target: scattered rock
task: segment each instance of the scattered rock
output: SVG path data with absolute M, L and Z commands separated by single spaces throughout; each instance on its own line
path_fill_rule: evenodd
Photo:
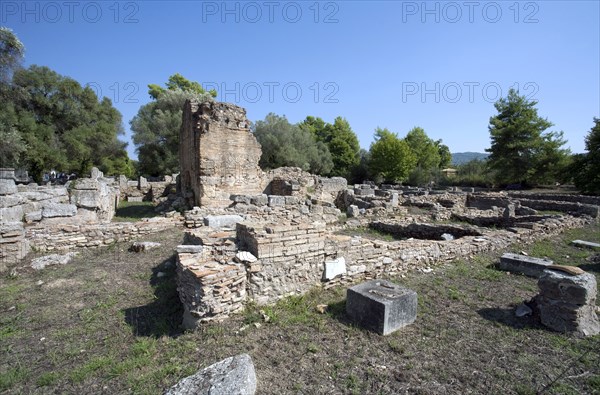
M 441 240 L 447 241 L 451 241 L 455 239 L 456 238 L 452 235 L 448 233 L 444 233 L 440 236 L 441 238 Z
M 141 252 L 155 248 L 156 248 L 162 245 L 161 244 L 157 242 L 149 242 L 146 241 L 142 242 L 135 242 L 130 246 L 129 251 L 136 252 Z
M 321 314 L 325 314 L 327 310 L 328 306 L 327 304 L 320 304 L 316 306 L 316 311 L 320 313 Z
M 246 354 L 242 354 L 237 356 L 228 358 L 203 369 L 191 376 L 182 379 L 179 383 L 164 392 L 164 395 L 194 395 L 199 394 L 222 395 L 251 395 L 255 393 L 257 384 L 255 370 L 250 356 Z
M 79 253 L 71 252 L 63 255 L 53 254 L 34 259 L 31 263 L 31 267 L 36 270 L 40 270 L 46 267 L 56 265 L 64 265 L 70 263 L 72 260 Z

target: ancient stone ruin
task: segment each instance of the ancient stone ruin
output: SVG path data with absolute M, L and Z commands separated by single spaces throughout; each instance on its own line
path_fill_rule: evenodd
M 9 176 L 0 180 L 0 254 L 1 270 L 23 258 L 32 247 L 41 252 L 68 252 L 74 248 L 102 246 L 178 226 L 184 235 L 182 244 L 177 248 L 177 287 L 184 310 L 184 327 L 194 327 L 203 322 L 223 319 L 243 309 L 246 303 L 269 304 L 289 295 L 301 294 L 316 286 L 328 287 L 401 274 L 410 270 L 431 271 L 436 265 L 484 252 L 505 250 L 514 243 L 526 243 L 599 220 L 600 198 L 569 195 L 531 194 L 520 192 L 486 192 L 473 189 L 450 188 L 439 190 L 367 183 L 348 186 L 346 179 L 321 177 L 295 168 L 282 168 L 264 172 L 258 166 L 262 149 L 250 130 L 244 109 L 228 103 L 197 103 L 189 101 L 185 105 L 182 122 L 180 151 L 181 173 L 160 180 L 108 178 L 95 170 L 91 177 L 74 181 L 65 186 L 17 185 Z M 164 216 L 136 222 L 110 222 L 119 199 L 150 201 L 156 203 Z M 511 257 L 512 267 L 519 267 L 519 258 Z M 545 268 L 540 266 L 534 275 L 539 276 Z
M 230 205 L 230 195 L 245 194 L 249 195 L 262 193 L 264 175 L 258 165 L 262 153 L 260 145 L 250 131 L 245 109 L 231 104 L 212 102 L 199 103 L 187 101 L 184 107 L 179 150 L 181 169 L 181 190 L 185 197 L 195 206 L 215 207 L 224 208 Z

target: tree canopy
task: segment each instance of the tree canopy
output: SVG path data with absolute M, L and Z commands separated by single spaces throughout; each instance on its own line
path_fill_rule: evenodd
M 485 150 L 490 153 L 488 164 L 496 176 L 496 181 L 502 185 L 517 183 L 528 185 L 540 184 L 555 181 L 560 178 L 569 157 L 569 151 L 561 148 L 565 143 L 562 132 L 546 132 L 544 131 L 554 125 L 546 119 L 539 116 L 535 107 L 537 102 L 528 100 L 512 88 L 506 98 L 499 99 L 495 104 L 498 114 L 490 118 L 489 130 L 491 137 L 491 147 Z
M 20 64 L 24 56 L 25 50 L 24 46 L 12 31 L 11 29 L 4 27 L 0 27 L 0 82 L 7 83 L 11 80 L 12 73 Z
M 299 125 L 302 129 L 309 131 L 316 140 L 325 144 L 330 152 L 333 163 L 333 167 L 329 175 L 350 178 L 355 167 L 359 165 L 360 161 L 360 145 L 357 136 L 351 128 L 347 120 L 341 117 L 337 117 L 332 124 L 324 122 L 321 118 L 309 116 Z
M 253 125 L 254 133 L 262 148 L 262 155 L 259 163 L 261 167 L 266 170 L 284 166 L 298 167 L 315 174 L 325 175 L 331 171 L 334 165 L 330 152 L 324 143 L 316 140 L 309 130 L 298 125 L 290 124 L 286 117 L 271 113 L 266 116 L 264 121 L 258 121 Z
M 585 145 L 587 153 L 576 155 L 570 168 L 570 174 L 573 174 L 573 178 L 576 186 L 584 193 L 589 194 L 600 195 L 600 118 L 593 117 L 594 125 L 585 139 Z
M 152 176 L 157 176 L 179 172 L 179 160 L 178 155 L 179 137 L 184 103 L 188 99 L 193 99 L 200 102 L 213 100 L 216 92 L 206 92 L 199 83 L 187 80 L 179 74 L 175 74 L 169 77 L 165 88 L 155 84 L 148 85 L 150 96 L 155 100 L 140 107 L 137 114 L 130 122 L 132 133 L 132 138 L 138 154 L 138 170 L 141 175 Z
M 377 128 L 374 135 L 375 141 L 371 144 L 369 153 L 370 157 L 369 162 L 369 167 L 371 172 L 374 176 L 381 177 L 383 181 L 392 182 L 399 182 L 404 181 L 415 166 L 418 160 L 408 144 L 404 139 L 400 139 L 397 134 L 385 129 Z
M 3 166 L 24 166 L 39 181 L 43 173 L 53 168 L 59 171 L 87 174 L 95 165 L 108 174 L 132 174 L 133 168 L 125 150 L 127 144 L 117 139 L 118 135 L 123 134 L 121 114 L 114 108 L 109 98 L 99 99 L 91 88 L 81 86 L 77 81 L 59 74 L 46 67 L 33 65 L 26 69 L 19 69 L 14 72 L 11 84 L 4 87 L 6 103 L 0 108 L 1 131 L 2 137 L 8 137 L 10 143 L 2 147 Z

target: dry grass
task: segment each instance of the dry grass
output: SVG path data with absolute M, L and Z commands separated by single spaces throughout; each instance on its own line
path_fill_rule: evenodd
M 600 338 L 577 339 L 567 335 L 548 331 L 528 318 L 518 320 L 513 313 L 514 306 L 536 294 L 536 280 L 508 274 L 493 269 L 498 256 L 482 256 L 437 268 L 430 274 L 409 273 L 406 277 L 392 279 L 417 291 L 419 296 L 418 318 L 414 324 L 390 336 L 383 337 L 352 325 L 345 316 L 345 289 L 316 290 L 304 296 L 284 299 L 279 304 L 264 309 L 270 320 L 265 322 L 257 306 L 249 305 L 245 313 L 219 324 L 209 324 L 194 332 L 181 332 L 179 328 L 181 309 L 175 287 L 172 249 L 183 240 L 180 229 L 147 238 L 164 244 L 160 249 L 138 254 L 127 252 L 128 244 L 116 244 L 108 248 L 85 251 L 68 266 L 48 268 L 41 272 L 19 267 L 17 278 L 4 275 L 0 280 L 0 393 L 29 394 L 63 393 L 78 394 L 158 394 L 185 376 L 226 357 L 245 352 L 251 355 L 255 364 L 261 394 L 316 393 L 371 394 L 535 394 L 553 383 L 545 394 L 600 394 Z M 569 246 L 568 241 L 577 238 L 598 242 L 600 237 L 598 225 L 587 229 L 571 231 L 550 241 L 543 241 L 528 247 L 514 246 L 513 251 L 526 250 L 535 255 L 546 255 L 561 263 L 577 264 L 598 275 L 600 263 L 592 258 L 594 252 Z M 315 306 L 322 303 L 330 305 L 327 314 L 316 313 Z M 167 274 L 159 278 L 158 271 Z

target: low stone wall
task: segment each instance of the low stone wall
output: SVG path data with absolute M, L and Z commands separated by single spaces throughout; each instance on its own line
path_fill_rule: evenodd
M 522 199 L 522 198 L 518 200 L 522 205 L 536 210 L 549 211 L 557 211 L 574 215 L 586 215 L 595 218 L 600 218 L 600 206 L 587 204 L 576 203 L 557 201 L 544 200 Z
M 42 224 L 25 227 L 25 237 L 29 242 L 32 249 L 39 252 L 60 251 L 67 251 L 75 248 L 104 246 L 121 241 L 126 241 L 150 234 L 160 232 L 181 224 L 180 220 L 172 218 L 164 218 L 160 217 L 134 222 L 128 222 L 104 224 L 71 224 L 57 225 L 49 227 Z
M 547 200 L 561 202 L 566 202 L 587 204 L 594 205 L 600 205 L 600 196 L 573 195 L 571 194 L 542 194 L 538 193 L 516 192 L 509 192 L 508 195 L 512 198 L 518 199 L 541 200 Z
M 502 230 L 453 225 L 386 223 L 380 222 L 374 226 L 393 233 L 408 230 L 430 237 L 441 232 L 454 234 L 458 239 L 447 241 L 413 239 L 409 240 L 387 241 L 357 236 L 335 235 L 324 222 L 307 222 L 278 225 L 253 222 L 237 223 L 236 232 L 217 232 L 206 227 L 190 231 L 186 240 L 194 246 L 183 246 L 179 253 L 180 298 L 184 304 L 188 322 L 195 323 L 226 318 L 231 312 L 242 310 L 244 302 L 251 300 L 259 304 L 273 303 L 283 297 L 293 294 L 301 294 L 318 285 L 327 287 L 360 279 L 394 275 L 410 270 L 422 269 L 462 257 L 469 257 L 478 253 L 505 249 L 515 242 L 528 243 L 534 240 L 559 233 L 568 228 L 582 226 L 590 221 L 585 218 L 561 216 L 541 220 L 534 229 L 524 228 L 510 230 Z M 252 258 L 245 261 L 235 254 L 242 250 Z M 197 244 L 207 249 L 200 252 L 188 252 L 185 248 L 198 248 Z M 333 275 L 326 270 L 334 266 Z
M 21 222 L 14 222 L 10 223 L 0 224 L 0 273 L 6 271 L 9 265 L 13 264 L 24 258 L 30 252 L 30 245 L 25 236 L 25 231 Z
M 466 206 L 470 208 L 475 208 L 481 210 L 488 210 L 494 207 L 505 207 L 513 202 L 511 200 L 507 195 L 503 193 L 486 193 L 485 195 L 477 194 L 468 194 L 466 200 Z

